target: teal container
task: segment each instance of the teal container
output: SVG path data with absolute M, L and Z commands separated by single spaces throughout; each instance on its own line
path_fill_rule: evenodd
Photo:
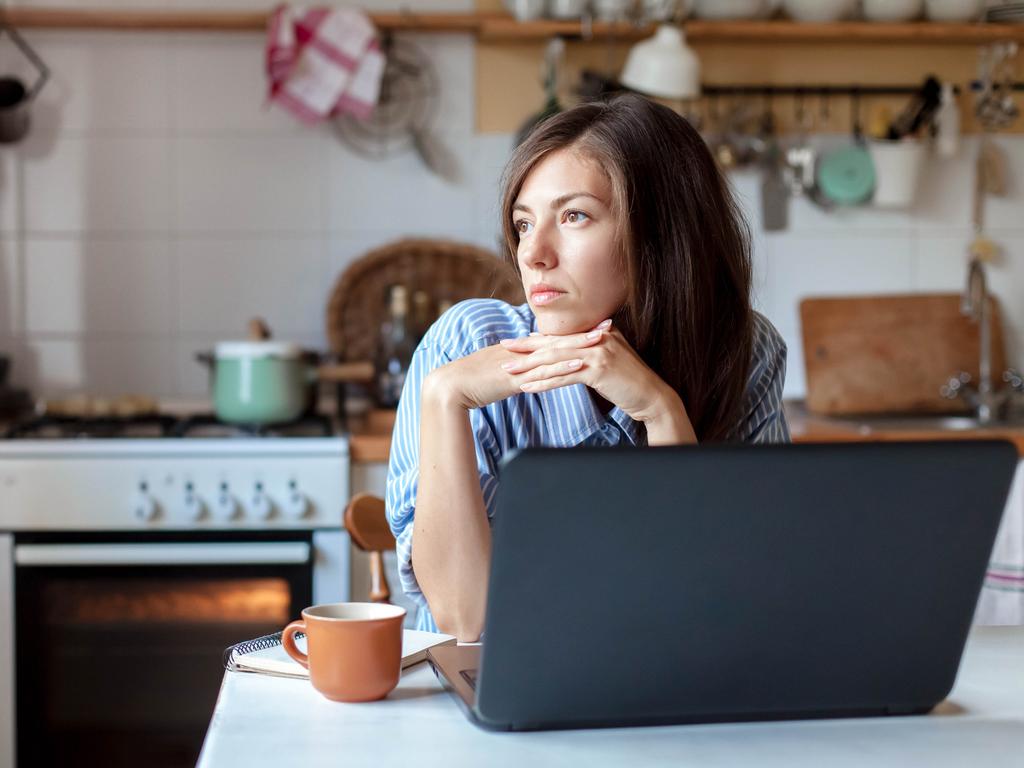
M 216 415 L 220 420 L 230 423 L 260 425 L 288 422 L 298 418 L 305 410 L 307 388 L 312 374 L 310 366 L 304 360 L 301 348 L 296 345 L 276 342 L 236 342 L 216 345 L 214 358 L 213 398 Z

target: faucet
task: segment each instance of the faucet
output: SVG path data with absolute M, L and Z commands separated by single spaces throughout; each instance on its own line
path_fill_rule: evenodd
M 1007 369 L 1001 378 L 1011 386 L 999 391 L 993 389 L 991 365 L 991 316 L 987 283 L 982 260 L 975 255 L 969 262 L 966 290 L 961 300 L 961 312 L 979 324 L 979 381 L 976 387 L 971 384 L 971 375 L 963 371 L 958 372 L 940 388 L 940 394 L 948 399 L 964 398 L 972 409 L 979 424 L 988 424 L 1006 417 L 1010 399 L 1015 393 L 1024 392 L 1024 381 L 1019 373 L 1012 369 Z

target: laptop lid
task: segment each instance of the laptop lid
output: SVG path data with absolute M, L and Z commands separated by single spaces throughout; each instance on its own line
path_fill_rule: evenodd
M 946 441 L 913 443 L 685 446 L 622 450 L 595 448 L 526 450 L 505 461 L 498 493 L 484 645 L 476 687 L 475 715 L 488 727 L 517 729 L 918 712 L 932 708 L 951 690 L 1017 461 L 1015 446 L 1006 441 Z

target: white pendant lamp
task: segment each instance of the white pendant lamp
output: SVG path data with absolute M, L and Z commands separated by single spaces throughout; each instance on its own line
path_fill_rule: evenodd
M 700 62 L 695 52 L 686 43 L 685 36 L 681 28 L 663 23 L 653 36 L 634 45 L 627 58 L 620 80 L 623 85 L 631 89 L 654 97 L 670 99 L 690 99 L 700 95 Z

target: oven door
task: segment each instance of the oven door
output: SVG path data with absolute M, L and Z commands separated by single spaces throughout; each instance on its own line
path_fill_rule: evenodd
M 151 535 L 142 540 L 136 535 L 16 535 L 14 546 L 16 633 L 17 747 L 18 765 L 193 766 L 197 760 L 223 675 L 222 654 L 227 645 L 279 630 L 312 601 L 312 534 Z

